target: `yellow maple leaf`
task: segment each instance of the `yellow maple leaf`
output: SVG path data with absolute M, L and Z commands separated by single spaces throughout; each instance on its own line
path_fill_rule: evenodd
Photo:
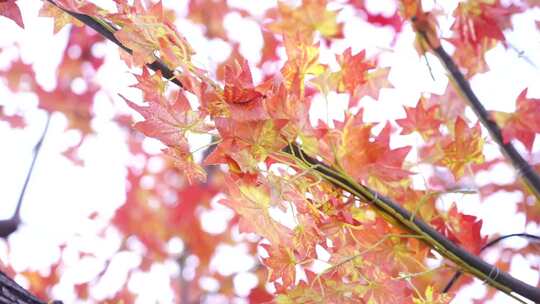
M 60 9 L 54 5 L 47 2 L 45 0 L 39 12 L 39 17 L 52 17 L 54 20 L 54 34 L 58 33 L 66 24 L 72 24 L 81 27 L 85 25 L 79 21 Z

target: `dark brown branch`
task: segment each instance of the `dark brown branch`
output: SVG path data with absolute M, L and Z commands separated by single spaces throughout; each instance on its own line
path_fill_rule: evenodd
M 398 214 L 400 218 L 396 218 L 394 215 L 374 204 L 380 210 L 395 218 L 399 223 L 404 224 L 403 219 L 411 222 L 423 232 L 436 241 L 441 247 L 457 256 L 469 266 L 480 271 L 486 277 L 501 285 L 506 286 L 515 292 L 536 303 L 540 303 L 540 289 L 527 284 L 498 269 L 494 266 L 487 263 L 478 257 L 468 252 L 455 244 L 429 225 L 389 198 L 382 195 L 364 186 L 360 190 L 357 185 L 344 178 L 334 170 L 323 163 L 309 156 L 296 145 L 292 145 L 284 150 L 288 153 L 300 159 L 304 160 L 313 167 L 313 169 L 321 173 L 331 183 L 342 189 L 351 192 L 347 189 L 355 190 L 359 192 L 369 191 L 372 195 L 382 202 L 394 212 Z M 374 203 L 373 200 L 367 197 L 361 197 L 361 199 Z
M 494 239 L 486 244 L 481 248 L 480 252 L 482 252 L 486 249 L 496 244 L 505 239 L 513 237 L 519 237 L 528 238 L 534 241 L 539 242 L 540 242 L 540 236 L 533 235 L 525 233 L 517 233 L 513 234 L 510 234 L 501 236 Z M 463 274 L 461 271 L 457 271 L 450 280 L 447 284 L 443 291 L 445 293 L 449 292 L 451 288 L 455 283 L 461 276 Z
M 448 252 L 457 257 L 472 269 L 482 274 L 480 277 L 489 278 L 488 283 L 505 287 L 513 292 L 515 292 L 530 300 L 540 303 L 540 289 L 527 284 L 499 270 L 494 266 L 487 263 L 458 246 L 445 237 L 426 223 L 411 214 L 411 213 L 389 198 L 385 197 L 366 187 L 357 185 L 350 182 L 330 167 L 305 154 L 297 145 L 292 145 L 284 151 L 300 159 L 303 159 L 323 176 L 327 181 L 348 192 L 365 193 L 370 193 L 369 197 L 360 195 L 358 198 L 375 203 L 370 197 L 372 197 L 377 197 L 377 202 L 381 202 L 385 205 L 376 205 L 376 207 L 384 207 L 381 211 L 388 214 L 397 220 L 406 227 L 411 227 L 411 223 L 418 230 L 432 238 L 437 244 L 438 248 Z M 85 15 L 67 12 L 82 22 L 90 26 L 107 38 L 112 34 L 108 29 L 93 19 Z M 113 42 L 120 43 L 114 38 Z M 124 45 L 120 47 L 127 49 Z M 163 76 L 167 74 L 162 71 Z M 61 10 L 67 11 L 60 7 Z M 161 70 L 158 66 L 157 70 Z M 47 0 L 53 3 L 52 0 Z
M 511 142 L 504 142 L 501 130 L 491 117 L 477 97 L 470 85 L 452 59 L 441 46 L 432 49 L 433 51 L 441 61 L 453 78 L 462 92 L 466 100 L 473 110 L 483 125 L 489 132 L 492 138 L 499 146 L 502 151 L 522 177 L 526 184 L 534 194 L 539 201 L 540 199 L 540 177 L 528 163 L 519 153 L 512 144 Z
M 54 301 L 46 302 L 42 301 L 23 288 L 1 271 L 0 272 L 0 304 L 62 304 L 62 301 Z
M 65 9 L 57 4 L 52 0 L 47 0 L 47 1 L 86 25 L 90 27 L 100 34 L 105 38 L 110 41 L 114 43 L 122 49 L 130 54 L 134 53 L 131 49 L 125 46 L 114 36 L 114 32 L 109 29 L 117 30 L 113 25 L 109 25 L 110 29 L 101 24 L 91 17 L 86 15 L 70 11 Z M 184 87 L 179 80 L 175 78 L 174 71 L 165 65 L 161 60 L 157 59 L 146 66 L 154 71 L 160 71 L 163 77 L 171 81 L 180 87 Z

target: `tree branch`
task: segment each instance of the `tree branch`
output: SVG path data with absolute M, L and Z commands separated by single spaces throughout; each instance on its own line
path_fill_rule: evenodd
M 62 304 L 62 301 L 53 301 L 45 302 L 40 300 L 22 287 L 10 278 L 4 273 L 0 270 L 0 304 Z
M 391 199 L 382 195 L 371 189 L 355 182 L 323 163 L 309 156 L 296 145 L 292 144 L 284 150 L 302 161 L 314 170 L 320 173 L 322 177 L 337 187 L 346 191 L 365 201 L 372 203 L 375 207 L 397 221 L 406 228 L 419 234 L 424 237 L 422 240 L 442 255 L 454 262 L 476 277 L 485 281 L 494 287 L 510 295 L 515 292 L 526 298 L 540 304 L 540 289 L 525 283 L 500 270 L 494 266 L 487 263 L 480 258 L 468 252 L 455 244 L 439 232 Z
M 510 234 L 501 236 L 494 239 L 483 246 L 480 251 L 481 252 L 505 239 L 513 237 L 519 237 L 528 238 L 534 241 L 539 242 L 540 242 L 540 236 L 533 235 L 525 233 L 516 233 L 514 234 Z M 458 280 L 463 273 L 461 271 L 457 271 L 450 280 L 447 284 L 443 291 L 445 293 L 449 292 L 454 283 Z
M 365 201 L 373 203 L 375 207 L 396 220 L 405 227 L 423 236 L 423 240 L 438 252 L 459 265 L 466 271 L 483 280 L 498 289 L 514 297 L 513 291 L 530 300 L 540 303 L 540 289 L 527 284 L 511 276 L 507 273 L 499 270 L 494 266 L 487 263 L 458 246 L 437 231 L 392 200 L 362 185 L 356 183 L 349 178 L 341 174 L 325 164 L 305 154 L 299 146 L 292 144 L 284 150 L 299 160 L 303 160 L 305 164 L 318 172 L 325 180 Z M 111 37 L 112 33 L 105 26 L 88 16 L 71 12 L 59 6 L 59 8 L 65 11 L 80 21 L 92 27 L 106 38 Z M 157 65 L 156 69 L 161 71 L 164 77 L 168 68 L 164 71 Z M 119 45 L 122 45 L 114 38 L 113 42 Z M 127 47 L 119 46 L 129 52 Z M 52 0 L 48 1 L 54 4 Z
M 456 82 L 466 101 L 473 110 L 482 124 L 488 131 L 493 139 L 521 176 L 526 184 L 536 197 L 540 202 L 540 177 L 523 157 L 519 153 L 512 144 L 511 142 L 504 142 L 501 130 L 491 117 L 477 97 L 470 85 L 453 60 L 443 48 L 442 46 L 439 46 L 431 49 L 443 64 L 454 80 Z M 424 39 L 428 40 L 423 33 Z
M 131 49 L 123 45 L 114 35 L 116 28 L 114 25 L 110 24 L 106 21 L 100 20 L 95 19 L 94 17 L 74 12 L 65 9 L 57 4 L 52 0 L 45 0 L 50 3 L 96 31 L 108 40 L 114 43 L 129 54 L 134 53 Z M 163 63 L 159 58 L 154 61 L 146 66 L 154 71 L 160 71 L 163 77 L 171 81 L 183 89 L 183 86 L 179 80 L 175 78 L 174 71 L 170 69 L 167 65 Z M 107 28 L 104 24 L 108 24 Z

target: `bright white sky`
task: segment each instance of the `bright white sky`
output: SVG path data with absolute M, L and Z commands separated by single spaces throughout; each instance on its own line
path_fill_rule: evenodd
M 58 244 L 70 241 L 63 257 L 67 264 L 65 282 L 87 280 L 100 271 L 104 261 L 118 249 L 119 235 L 109 228 L 105 238 L 96 236 L 96 232 L 102 229 L 124 198 L 125 165 L 131 162 L 124 141 L 124 134 L 109 121 L 117 107 L 127 109 L 115 95 L 121 93 L 129 97 L 140 98 L 136 91 L 127 88 L 133 81 L 124 65 L 118 58 L 115 45 L 108 44 L 99 51 L 107 54 L 107 60 L 96 80 L 105 90 L 98 96 L 94 110 L 100 118 L 92 123 L 97 134 L 85 142 L 80 153 L 85 162 L 84 168 L 75 166 L 61 155 L 62 150 L 78 139 L 75 132 L 63 132 L 67 121 L 59 115 L 54 115 L 26 195 L 22 211 L 23 227 L 9 239 L 9 255 L 6 242 L 0 241 L 0 261 L 8 261 L 16 270 L 45 269 L 59 257 Z M 524 88 L 529 87 L 529 97 L 540 97 L 540 35 L 532 20 L 540 20 L 540 10 L 536 9 L 513 19 L 515 32 L 506 33 L 510 44 L 521 50 L 537 67 L 532 66 L 512 51 L 499 46 L 486 55 L 492 71 L 475 77 L 471 85 L 489 110 L 513 110 L 515 98 Z M 384 51 L 379 62 L 392 67 L 390 79 L 395 88 L 381 91 L 380 100 L 364 99 L 365 117 L 368 121 L 394 120 L 406 116 L 400 105 L 415 106 L 421 92 L 443 93 L 447 83 L 444 70 L 433 56 L 428 57 L 436 81 L 432 80 L 424 61 L 411 46 L 412 31 L 407 27 L 392 51 Z M 0 122 L 0 135 L 2 146 L 0 150 L 0 218 L 7 218 L 12 213 L 32 156 L 32 149 L 45 123 L 45 115 L 33 109 L 38 101 L 31 95 L 13 95 L 5 87 L 0 87 L 0 103 L 8 109 L 24 111 L 30 125 L 23 130 L 12 130 Z M 67 38 L 66 28 L 53 37 L 51 20 L 36 18 L 40 1 L 18 1 L 22 7 L 26 30 L 21 30 L 10 21 L 0 17 L 0 49 L 0 67 L 4 67 L 17 53 L 13 46 L 14 41 L 20 44 L 24 61 L 33 63 L 39 80 L 45 87 L 54 88 L 54 72 Z M 540 227 L 525 227 L 523 215 L 515 216 L 517 196 L 513 194 L 496 194 L 480 205 L 476 195 L 450 195 L 443 200 L 447 204 L 455 200 L 462 211 L 484 218 L 483 234 L 523 232 L 540 234 Z M 351 46 L 354 53 L 366 48 L 369 54 L 375 54 L 388 47 L 393 35 L 392 30 L 376 28 L 354 17 L 352 12 L 345 10 L 340 17 L 346 22 L 345 37 L 355 37 L 336 44 L 321 53 L 321 62 L 333 63 L 334 55 Z M 180 19 L 176 24 L 198 53 L 197 61 L 203 66 L 210 67 L 225 59 L 229 51 L 222 42 L 205 40 L 199 27 Z M 175 271 L 175 264 L 166 263 L 153 269 L 150 275 L 137 275 L 129 285 L 135 290 L 154 290 L 141 295 L 140 304 L 157 300 L 163 303 L 169 302 L 172 296 L 170 290 L 162 290 L 165 275 Z M 254 23 L 237 15 L 227 17 L 226 27 L 238 40 L 247 59 L 256 60 L 262 45 L 261 37 Z M 246 271 L 251 264 L 241 264 L 242 248 L 223 247 L 214 264 L 220 272 L 239 273 L 236 277 L 239 294 L 246 294 L 254 280 Z M 103 297 L 115 290 L 128 269 L 137 265 L 139 258 L 136 254 L 124 253 L 116 257 L 105 279 L 93 290 Z M 204 213 L 203 217 L 209 230 L 219 231 L 230 214 L 217 206 L 215 211 Z M 538 273 L 528 267 L 524 261 L 515 261 L 510 273 L 534 285 L 538 279 Z M 480 184 L 490 181 L 513 179 L 513 170 L 501 165 L 492 173 L 477 177 Z M 263 7 L 275 5 L 273 0 L 259 1 L 235 0 L 228 3 L 261 12 Z M 335 94 L 328 97 L 332 105 L 329 118 L 341 118 L 346 99 Z M 470 299 L 484 292 L 485 288 L 480 282 L 458 297 L 454 303 L 470 303 Z M 393 12 L 392 0 L 371 0 L 366 3 L 373 12 Z M 311 113 L 313 118 L 327 119 L 325 98 L 319 98 L 314 103 Z M 53 292 L 68 303 L 75 297 L 71 290 L 60 287 Z M 393 139 L 392 145 L 399 146 L 418 140 L 414 134 Z M 83 247 L 95 253 L 95 258 L 80 259 L 75 253 Z M 452 10 L 457 1 L 440 1 L 436 2 L 448 13 Z M 446 34 L 453 18 L 441 19 L 441 32 Z M 100 222 L 89 221 L 87 216 L 97 210 L 104 220 Z M 506 246 L 524 246 L 524 240 L 508 240 Z M 163 2 L 170 8 L 180 2 L 185 6 L 185 1 L 168 0 Z M 507 303 L 509 299 L 501 295 L 491 303 Z M 159 152 L 159 146 L 150 140 L 147 148 Z M 116 100 L 114 108 L 108 100 L 108 95 Z M 540 151 L 540 140 L 536 140 L 535 151 Z M 431 7 L 434 1 L 424 1 L 427 8 Z M 110 7 L 111 1 L 96 1 Z M 172 243 L 173 251 L 182 244 Z M 492 146 L 487 153 L 498 153 Z M 492 261 L 496 256 L 492 254 L 485 258 Z M 139 288 L 150 284 L 157 288 Z M 420 177 L 416 182 L 420 185 L 424 182 Z M 206 282 L 210 289 L 213 282 Z

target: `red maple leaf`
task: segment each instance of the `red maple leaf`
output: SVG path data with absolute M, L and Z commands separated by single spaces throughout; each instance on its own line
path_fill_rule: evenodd
M 343 55 L 336 57 L 341 67 L 339 74 L 341 77 L 341 83 L 337 91 L 347 92 L 353 96 L 357 96 L 358 92 L 359 86 L 367 82 L 367 71 L 375 67 L 375 63 L 370 60 L 366 59 L 365 49 L 355 55 L 352 55 L 352 50 L 349 48 L 344 51 Z
M 2 0 L 4 1 L 0 1 L 0 15 L 8 18 L 12 20 L 18 25 L 22 28 L 24 28 L 24 24 L 22 19 L 20 10 L 16 2 L 16 0 Z
M 537 133 L 540 133 L 540 99 L 530 99 L 526 97 L 527 93 L 527 88 L 521 92 L 516 101 L 516 110 L 512 113 L 495 112 L 494 116 L 497 122 L 501 125 L 503 138 L 504 142 L 507 143 L 512 139 L 516 139 L 523 143 L 528 150 L 532 151 L 534 140 Z
M 507 7 L 503 7 L 500 0 L 490 2 L 474 1 L 469 1 L 459 4 L 452 15 L 456 18 L 452 28 L 456 33 L 461 41 L 478 46 L 484 42 L 484 39 L 492 39 L 500 41 L 505 41 L 503 30 L 511 26 L 510 16 L 523 11 L 519 7 L 512 5 Z
M 234 120 L 241 121 L 263 120 L 268 118 L 263 102 L 265 95 L 260 92 L 254 87 L 251 72 L 247 60 L 242 58 L 238 61 L 235 61 L 234 66 L 225 66 L 224 81 L 225 79 L 224 97 L 225 101 L 229 104 L 231 116 Z
M 478 254 L 487 241 L 487 236 L 482 237 L 480 232 L 482 225 L 482 220 L 478 220 L 475 216 L 463 214 L 458 211 L 456 206 L 454 203 L 447 214 L 447 220 L 445 221 L 441 218 L 437 218 L 432 222 L 435 226 L 440 231 L 451 240 L 467 249 L 474 254 Z

